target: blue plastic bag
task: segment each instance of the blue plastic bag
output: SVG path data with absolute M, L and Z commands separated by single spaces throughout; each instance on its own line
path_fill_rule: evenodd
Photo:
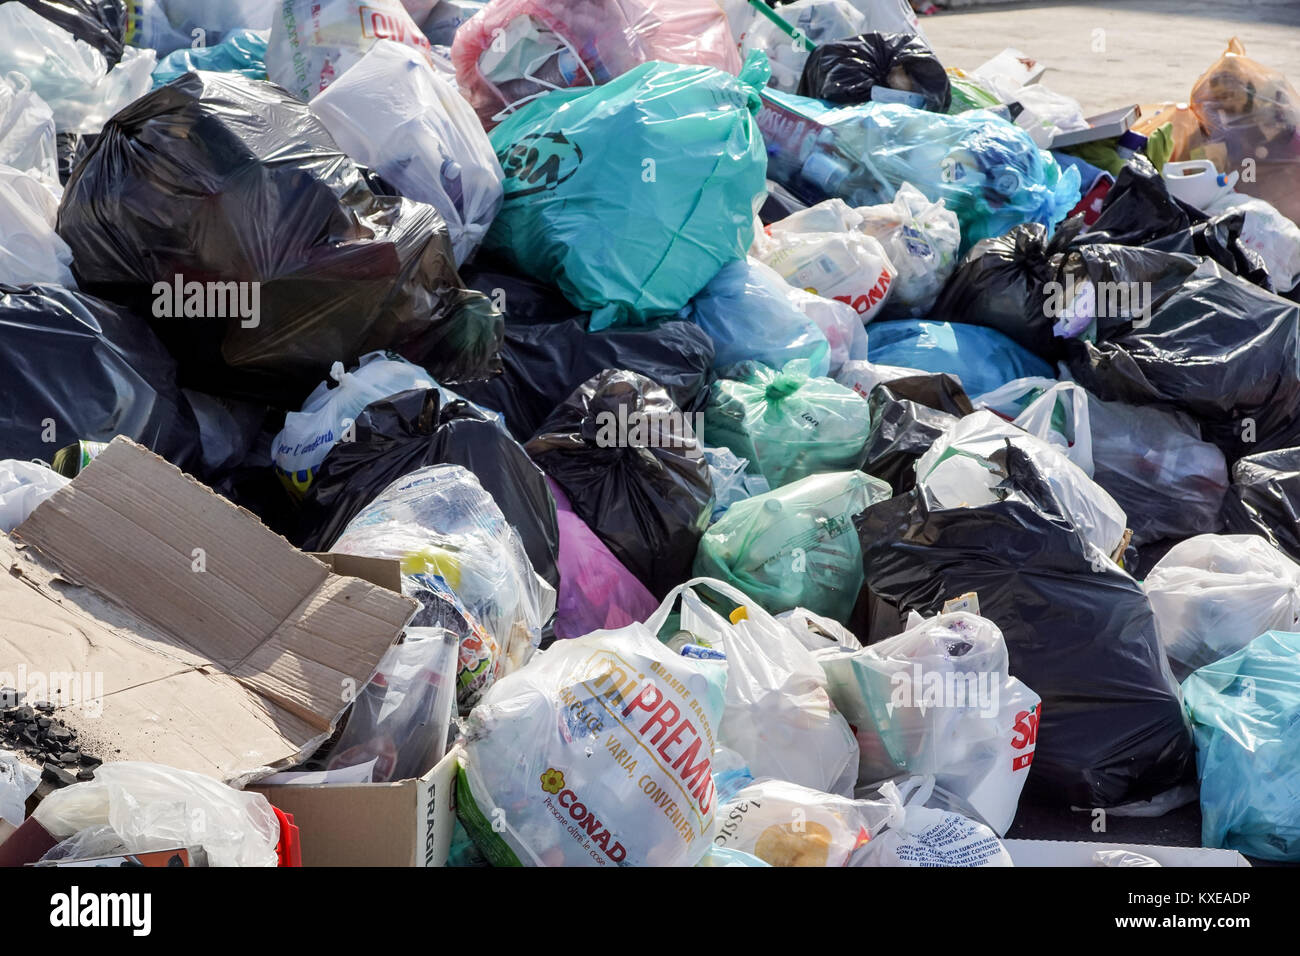
M 738 78 L 714 68 L 649 61 L 600 86 L 552 91 L 526 104 L 491 131 L 490 138 L 505 173 L 503 204 L 484 245 L 530 276 L 557 285 L 577 308 L 592 312 L 591 331 L 677 313 L 726 263 L 744 258 L 753 237 L 754 212 L 766 193 L 766 152 L 754 118 L 761 104 L 758 92 L 770 72 L 765 56 L 753 53 Z
M 1055 370 L 1047 363 L 996 330 L 981 326 L 925 320 L 874 321 L 869 328 L 868 355 L 871 363 L 917 369 L 933 373 L 948 373 L 959 377 L 967 394 L 974 398 L 1016 379 L 1028 377 L 1056 378 Z
M 1274 861 L 1300 861 L 1300 634 L 1270 630 L 1234 654 L 1194 671 L 1182 685 L 1184 706 L 1193 721 L 1200 789 L 1203 846 L 1233 849 L 1252 856 Z
M 720 370 L 747 360 L 754 360 L 775 368 L 783 367 L 787 361 L 800 358 L 810 360 L 813 376 L 825 376 L 829 370 L 829 344 L 821 329 L 792 304 L 787 294 L 788 284 L 774 270 L 758 261 L 738 260 L 723 267 L 680 313 L 681 318 L 693 321 L 712 338 L 715 351 L 714 368 Z
M 1025 222 L 1038 222 L 1050 229 L 1064 219 L 1080 198 L 1080 177 L 1077 169 L 1062 170 L 1050 152 L 1038 148 L 1026 131 L 983 109 L 949 116 L 903 105 L 872 102 L 844 107 L 770 89 L 763 91 L 764 106 L 758 118 L 769 152 L 769 176 L 809 205 L 838 196 L 854 207 L 890 203 L 902 183 L 909 182 L 932 201 L 942 200 L 959 217 L 962 255 L 981 239 L 1000 235 Z
M 270 31 L 244 30 L 234 30 L 220 43 L 208 47 L 184 48 L 175 51 L 160 60 L 152 73 L 153 88 L 157 88 L 190 71 L 206 70 L 218 72 L 237 73 L 254 80 L 267 80 L 267 73 L 265 59 Z

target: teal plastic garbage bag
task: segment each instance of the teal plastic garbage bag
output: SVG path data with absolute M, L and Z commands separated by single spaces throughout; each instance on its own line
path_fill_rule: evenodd
M 984 109 L 946 115 L 904 105 L 872 102 L 844 107 L 770 89 L 763 91 L 764 106 L 758 120 L 769 149 L 770 177 L 808 204 L 839 196 L 855 207 L 891 202 L 902 183 L 911 183 L 933 202 L 940 200 L 959 217 L 962 255 L 981 239 L 998 236 L 1025 222 L 1039 222 L 1051 231 L 1080 200 L 1080 174 L 1076 168 L 1062 170 L 1050 152 L 1038 148 L 1026 131 Z
M 160 60 L 152 73 L 153 88 L 157 88 L 188 72 L 202 70 L 230 73 L 238 73 L 251 79 L 267 80 L 267 72 L 265 59 L 269 36 L 269 30 L 241 30 L 233 31 L 221 42 L 209 47 L 183 48 L 169 54 Z
M 704 419 L 704 434 L 709 445 L 725 447 L 750 462 L 774 489 L 809 475 L 859 469 L 864 462 L 866 442 L 870 432 L 870 415 L 866 400 L 856 392 L 828 378 L 811 377 L 807 360 L 792 360 L 780 372 L 757 363 L 745 363 L 734 372 L 742 377 L 713 382 Z
M 752 54 L 739 77 L 708 67 L 646 62 L 601 86 L 552 91 L 526 104 L 491 131 L 490 138 L 504 172 L 504 202 L 484 244 L 533 278 L 556 284 L 576 307 L 592 312 L 591 331 L 677 313 L 727 262 L 743 259 L 752 240 L 756 205 L 766 194 L 766 151 L 754 118 L 761 102 L 758 92 L 770 71 L 764 54 Z
M 829 342 L 819 326 L 792 304 L 788 295 L 790 287 L 778 273 L 757 260 L 737 260 L 724 266 L 682 310 L 679 317 L 692 321 L 708 334 L 714 345 L 714 368 L 720 371 L 748 359 L 779 368 L 789 361 L 801 358 L 809 359 L 812 375 L 824 376 L 829 370 Z
M 1184 705 L 1193 723 L 1200 788 L 1203 846 L 1236 850 L 1261 859 L 1296 862 L 1300 859 L 1300 633 L 1268 631 L 1234 654 L 1194 671 L 1182 685 Z
M 993 390 L 1013 380 L 1028 377 L 1056 379 L 1055 370 L 1047 363 L 1019 345 L 1001 332 L 987 327 L 925 320 L 874 321 L 869 329 L 868 354 L 869 362 L 958 376 L 967 395 L 977 396 Z

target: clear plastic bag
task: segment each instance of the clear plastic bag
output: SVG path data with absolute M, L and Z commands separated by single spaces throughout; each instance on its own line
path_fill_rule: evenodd
M 857 777 L 858 753 L 850 726 L 834 707 L 826 691 L 826 678 L 812 655 L 789 630 L 738 589 L 714 578 L 695 577 L 673 590 L 645 626 L 659 633 L 681 597 L 680 630 L 668 641 L 670 647 L 694 646 L 719 651 L 726 657 L 725 709 L 718 731 L 718 744 L 742 756 L 754 778 L 772 777 L 842 795 L 850 795 Z M 700 594 L 706 589 L 727 598 L 729 618 L 713 609 Z
M 1009 674 L 1008 652 L 1001 632 L 994 623 L 972 613 L 943 614 L 908 628 L 904 633 L 857 650 L 834 648 L 818 652 L 817 659 L 827 675 L 833 700 L 855 729 L 860 748 L 859 785 L 869 786 L 905 773 L 930 775 L 998 834 L 1004 834 L 1012 822 L 1032 762 L 1041 701 L 1037 694 Z
M 76 284 L 71 271 L 72 251 L 54 229 L 57 217 L 58 197 L 31 172 L 23 172 L 8 166 L 0 165 L 0 283 L 15 285 L 29 283 L 49 283 L 75 288 Z
M 341 148 L 353 159 L 375 170 L 408 198 L 433 205 L 447 222 L 458 267 L 476 251 L 502 203 L 502 168 L 475 114 L 449 80 L 439 74 L 419 51 L 388 40 L 377 41 L 355 66 L 312 100 L 310 104 Z
M 506 113 L 551 90 L 600 85 L 647 61 L 714 67 L 735 74 L 741 70 L 739 55 L 722 8 L 711 0 L 583 0 L 577 3 L 558 0 L 495 0 L 457 29 L 451 52 L 458 86 L 489 130 Z
M 495 865 L 563 866 L 568 865 L 691 866 L 707 852 L 713 835 L 716 791 L 710 771 L 724 701 L 722 669 L 672 653 L 644 623 L 555 643 L 526 668 L 504 678 L 490 689 L 467 720 L 457 788 L 457 814 L 481 851 Z
M 266 65 L 269 78 L 303 101 L 308 102 L 356 64 L 378 39 L 389 39 L 427 54 L 432 46 L 407 12 L 400 0 L 283 0 L 275 3 L 270 38 L 266 53 Z
M 40 772 L 28 764 L 22 762 L 18 754 L 5 750 L 0 750 L 0 818 L 15 827 L 21 826 L 27 815 L 25 807 L 28 798 L 37 788 L 40 782 Z
M 1002 499 L 1011 492 L 1002 487 L 1007 471 L 993 461 L 1009 442 L 1027 455 L 1065 508 L 1081 538 L 1106 556 L 1115 554 L 1123 540 L 1128 518 L 1117 502 L 1058 449 L 984 409 L 958 420 L 916 464 L 917 485 L 925 490 L 935 508 L 979 507 Z
M 890 816 L 890 805 L 880 801 L 858 800 L 822 792 L 781 780 L 759 780 L 740 790 L 718 808 L 718 824 L 714 843 L 719 847 L 749 853 L 776 867 L 840 867 L 848 865 L 855 852 L 879 836 Z
M 32 88 L 31 81 L 21 72 L 11 72 L 6 75 L 0 73 L 0 164 L 31 173 L 52 189 L 59 190 L 56 130 L 52 109 Z
M 711 523 L 716 522 L 733 504 L 770 490 L 768 483 L 761 475 L 747 473 L 749 462 L 736 456 L 729 448 L 705 448 L 703 453 L 708 464 L 715 500 Z
M 541 638 L 541 629 L 555 608 L 555 591 L 534 572 L 521 539 L 475 476 L 458 465 L 436 465 L 415 470 L 389 485 L 351 520 L 331 548 L 331 552 L 401 560 L 404 577 L 404 593 L 417 592 L 427 577 L 438 577 L 484 627 L 498 650 L 489 667 L 493 681 L 525 665 Z M 462 693 L 461 706 L 473 703 Z M 423 624 L 417 611 L 416 621 Z
M 745 379 L 715 381 L 705 413 L 704 430 L 709 443 L 727 448 L 753 464 L 773 489 L 820 472 L 854 470 L 862 466 L 870 424 L 865 398 L 830 379 L 809 376 L 806 362 L 795 360 L 779 372 L 760 365 L 749 366 Z
M 800 606 L 843 622 L 848 619 L 863 583 L 861 552 L 851 518 L 871 505 L 892 496 L 889 486 L 858 471 L 815 474 L 735 504 L 704 534 L 694 561 L 694 574 L 722 579 L 734 584 L 774 615 Z
M 793 93 L 797 89 L 804 65 L 814 45 L 858 35 L 869 29 L 866 18 L 849 0 L 796 0 L 777 8 L 776 12 L 809 42 L 801 42 L 790 35 L 769 19 L 760 15 L 752 20 L 744 38 L 744 47 L 747 51 L 762 50 L 773 66 L 770 86 Z
M 402 780 L 421 776 L 444 756 L 456 700 L 459 641 L 455 634 L 443 628 L 407 628 L 402 642 L 389 649 L 381 660 L 375 674 L 350 707 L 347 723 L 331 754 L 327 768 L 331 770 L 373 762 L 371 781 Z
M 96 769 L 94 779 L 55 791 L 43 799 L 32 815 L 55 839 L 65 840 L 92 828 L 109 827 L 123 849 L 133 853 L 199 845 L 207 852 L 209 866 L 278 866 L 277 847 L 281 837 L 279 821 L 265 795 L 239 790 L 200 774 L 145 762 L 108 762 Z M 100 829 L 78 842 L 79 850 L 94 855 L 113 838 L 106 830 Z
M 959 218 L 962 253 L 982 239 L 997 236 L 1024 222 L 1038 222 L 1050 230 L 1067 216 L 1080 199 L 1080 174 L 1074 167 L 1062 171 L 1051 154 L 1039 148 L 1024 130 L 983 109 L 948 116 L 900 104 L 872 103 L 836 107 L 805 97 L 765 89 L 759 121 L 770 153 L 767 176 L 791 190 L 798 199 L 812 203 L 837 196 L 855 207 L 891 202 L 904 181 L 911 184 L 932 201 L 941 200 Z
M 51 107 L 58 132 L 96 133 L 118 111 L 150 90 L 157 57 L 153 51 L 126 46 L 120 62 L 111 69 L 100 51 L 20 3 L 0 3 L 0 35 L 6 38 L 0 48 L 0 75 L 15 71 L 26 74 L 34 91 Z
M 1231 192 L 1211 203 L 1204 211 L 1213 217 L 1239 208 L 1245 211 L 1245 221 L 1239 240 L 1240 244 L 1258 253 L 1263 260 L 1276 291 L 1286 293 L 1300 284 L 1300 227 L 1270 203 L 1262 199 Z
M 1054 444 L 1062 444 L 1066 435 L 1071 444 L 1061 449 L 1110 494 L 1127 514 L 1133 543 L 1139 547 L 1166 538 L 1180 539 L 1198 533 L 1213 533 L 1223 526 L 1221 509 L 1229 483 L 1226 461 L 1220 448 L 1200 439 L 1200 426 L 1188 414 L 1161 407 L 1101 401 L 1076 384 L 1063 382 L 1030 404 L 1015 420 L 1015 424 Z
M 0 460 L 0 531 L 10 532 L 23 522 L 39 504 L 68 483 L 70 479 L 41 464 L 13 459 Z
M 886 315 L 925 316 L 956 267 L 961 238 L 957 216 L 945 207 L 943 200 L 932 203 L 910 183 L 904 182 L 899 188 L 891 204 L 859 207 L 856 211 L 862 220 L 856 228 L 880 241 L 896 273 L 891 294 L 885 305 Z
M 1204 534 L 1177 543 L 1151 570 L 1142 582 L 1155 616 L 1157 630 L 1176 677 L 1182 681 L 1192 670 L 1214 663 L 1238 651 L 1267 630 L 1294 630 L 1300 623 L 1300 567 L 1262 538 L 1252 535 L 1226 535 Z

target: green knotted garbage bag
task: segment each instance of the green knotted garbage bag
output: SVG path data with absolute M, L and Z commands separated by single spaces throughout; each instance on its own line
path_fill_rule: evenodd
M 490 132 L 491 142 L 504 171 L 504 202 L 484 244 L 531 276 L 557 285 L 575 306 L 592 313 L 591 330 L 642 322 L 679 311 L 727 262 L 743 259 L 752 240 L 756 203 L 765 195 L 766 150 L 754 118 L 762 105 L 758 93 L 770 71 L 765 55 L 755 52 L 737 77 L 714 68 L 649 61 L 601 86 L 552 91 L 524 105 Z
M 750 462 L 774 489 L 804 477 L 827 472 L 859 469 L 865 461 L 865 446 L 871 428 L 868 404 L 861 395 L 829 378 L 809 376 L 809 361 L 801 359 L 788 362 L 780 372 L 755 362 L 740 364 L 739 379 L 719 380 L 712 385 L 704 420 L 704 438 L 709 447 L 725 447 Z
M 798 607 L 844 622 L 851 613 L 864 579 L 861 549 L 852 518 L 870 506 L 893 496 L 889 484 L 858 471 L 845 471 L 809 476 L 777 489 L 736 503 L 704 534 L 695 557 L 693 575 L 716 578 L 735 585 L 774 615 Z

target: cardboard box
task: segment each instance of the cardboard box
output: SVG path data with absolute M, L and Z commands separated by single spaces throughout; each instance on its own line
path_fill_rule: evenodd
M 340 575 L 263 526 L 257 519 L 134 442 L 118 437 L 68 485 L 43 502 L 10 537 L 0 536 L 0 672 L 28 677 L 46 681 L 59 720 L 78 731 L 78 744 L 106 760 L 143 760 L 165 764 L 237 783 L 268 768 L 288 766 L 329 734 L 346 705 L 345 688 L 363 686 L 416 610 L 415 602 L 373 582 Z
M 273 805 L 292 815 L 300 831 L 302 866 L 375 866 L 434 867 L 446 864 L 455 818 L 455 787 L 458 752 L 455 748 L 420 778 L 383 783 L 253 784 L 245 788 L 263 793 Z
M 1150 857 L 1166 867 L 1249 867 L 1250 863 L 1238 852 L 1233 850 L 1193 847 L 1175 847 L 1134 844 L 1041 840 L 1003 840 L 1004 845 L 1016 866 L 1037 867 L 1093 867 L 1093 853 L 1099 850 L 1126 850 Z

